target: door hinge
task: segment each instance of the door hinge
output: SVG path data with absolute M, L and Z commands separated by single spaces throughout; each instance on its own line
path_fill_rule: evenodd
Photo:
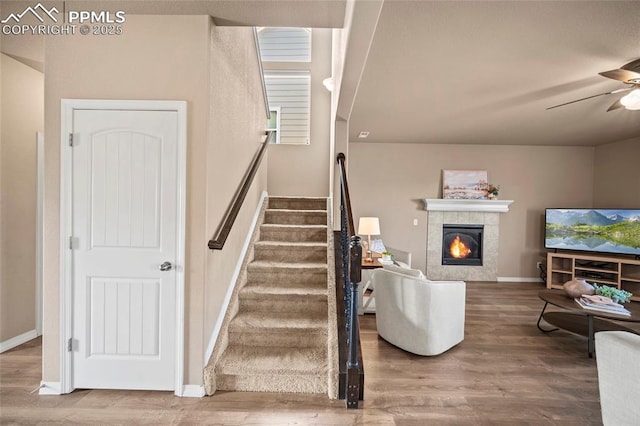
M 76 245 L 77 239 L 72 236 L 70 236 L 69 239 L 69 249 L 72 250 L 76 248 Z
M 69 338 L 67 344 L 67 350 L 68 352 L 72 352 L 73 348 L 73 339 L 71 338 Z
M 74 145 L 74 137 L 73 133 L 70 133 L 69 136 L 68 142 L 70 147 L 73 147 Z

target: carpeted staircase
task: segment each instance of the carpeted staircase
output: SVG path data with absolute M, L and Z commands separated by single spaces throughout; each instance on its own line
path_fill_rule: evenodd
M 328 333 L 330 321 L 328 261 L 328 221 L 327 198 L 293 198 L 271 197 L 264 212 L 258 238 L 253 247 L 253 259 L 246 263 L 245 283 L 239 283 L 235 315 L 228 318 L 226 330 L 226 347 L 207 367 L 204 379 L 211 378 L 215 383 L 215 390 L 311 393 L 332 394 L 332 357 L 328 348 Z

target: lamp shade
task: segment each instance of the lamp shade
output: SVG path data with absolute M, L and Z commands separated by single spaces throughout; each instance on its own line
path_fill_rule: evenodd
M 379 218 L 375 217 L 362 217 L 359 219 L 358 234 L 363 235 L 380 235 Z

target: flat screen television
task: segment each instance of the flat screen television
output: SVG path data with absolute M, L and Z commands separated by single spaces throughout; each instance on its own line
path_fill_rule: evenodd
M 545 248 L 629 255 L 640 256 L 640 209 L 570 209 L 550 208 L 545 210 Z

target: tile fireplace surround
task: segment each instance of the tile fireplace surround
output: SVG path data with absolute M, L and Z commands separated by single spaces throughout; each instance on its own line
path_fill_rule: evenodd
M 427 260 L 426 275 L 429 280 L 497 281 L 498 250 L 499 240 L 499 222 L 500 214 L 509 211 L 509 206 L 514 200 L 470 200 L 448 199 L 424 199 L 425 205 L 424 209 L 428 211 L 427 220 Z M 483 248 L 483 266 L 442 265 L 443 224 L 464 225 L 484 225 Z

